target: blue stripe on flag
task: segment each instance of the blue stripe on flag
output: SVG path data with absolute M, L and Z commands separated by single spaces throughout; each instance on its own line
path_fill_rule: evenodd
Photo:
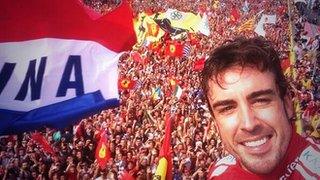
M 119 100 L 115 98 L 111 99 L 104 99 L 100 91 L 100 90 L 95 92 L 86 94 L 85 95 L 61 102 L 35 109 L 28 112 L 23 112 L 0 109 L 0 135 L 13 134 L 22 133 L 22 132 L 34 130 L 44 126 L 54 128 L 61 129 L 78 122 L 82 119 L 97 113 L 104 109 L 118 107 L 119 105 Z

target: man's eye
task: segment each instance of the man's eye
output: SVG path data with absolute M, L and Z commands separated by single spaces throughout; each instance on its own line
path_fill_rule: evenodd
M 223 107 L 218 109 L 218 112 L 222 114 L 226 114 L 231 112 L 234 108 L 234 106 L 225 106 Z
M 268 105 L 271 101 L 271 99 L 267 98 L 257 98 L 259 99 L 255 99 L 253 102 L 253 105 L 258 106 Z

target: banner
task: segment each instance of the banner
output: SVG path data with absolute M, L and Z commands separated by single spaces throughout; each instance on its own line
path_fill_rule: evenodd
M 0 4 L 1 9 L 0 16 L 0 26 L 4 27 L 0 34 L 0 114 L 0 135 L 7 134 L 15 134 L 40 128 L 44 126 L 56 128 L 63 128 L 107 108 L 119 106 L 118 83 L 118 60 L 121 51 L 130 49 L 135 42 L 132 20 L 132 11 L 127 3 L 123 2 L 120 6 L 113 11 L 95 20 L 91 19 L 82 5 L 76 0 L 65 1 L 59 0 L 40 0 L 20 1 L 2 0 Z

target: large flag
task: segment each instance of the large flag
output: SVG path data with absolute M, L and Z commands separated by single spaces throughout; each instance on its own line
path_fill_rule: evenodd
M 159 25 L 153 19 L 155 15 L 152 15 L 150 16 L 143 12 L 141 13 L 139 13 L 137 18 L 135 18 L 134 23 L 134 28 L 137 38 L 138 43 L 139 45 L 143 45 L 145 41 L 154 42 L 159 41 L 161 37 L 165 34 L 165 31 L 161 29 Z
M 186 30 L 181 28 L 172 27 L 170 20 L 167 18 L 159 19 L 155 18 L 154 21 L 158 24 L 161 29 L 163 29 L 163 30 L 171 35 L 176 36 L 182 33 L 186 32 Z
M 167 180 L 165 179 L 169 180 L 172 179 L 172 167 L 173 169 L 171 150 L 170 152 L 171 146 L 171 121 L 170 114 L 167 113 L 165 119 L 165 134 L 163 142 L 160 150 L 159 157 L 160 158 L 156 169 L 155 176 L 156 179 Z
M 200 23 L 201 23 L 201 17 L 198 13 L 198 15 L 196 15 L 190 12 L 182 12 L 175 9 L 169 9 L 165 12 L 165 16 L 170 22 L 172 27 L 184 29 L 189 31 L 190 32 L 198 32 L 198 28 Z
M 111 157 L 111 156 L 110 152 L 107 138 L 105 132 L 102 132 L 101 135 L 98 145 L 96 149 L 95 157 L 97 161 L 99 166 L 101 169 L 105 169 L 108 161 Z
M 132 22 L 132 10 L 126 2 L 122 2 L 115 10 L 95 20 L 88 15 L 82 5 L 76 0 L 33 0 L 23 1 L 1 0 L 0 24 L 2 28 L 0 36 L 0 135 L 13 133 L 14 134 L 39 128 L 44 126 L 57 128 L 61 128 L 73 124 L 86 117 L 94 114 L 104 109 L 119 106 L 118 83 L 118 60 L 121 51 L 130 49 L 136 40 Z

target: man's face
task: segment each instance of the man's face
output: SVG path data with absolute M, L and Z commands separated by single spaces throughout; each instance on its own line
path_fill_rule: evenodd
M 291 136 L 291 127 L 288 118 L 293 112 L 290 104 L 290 100 L 287 96 L 282 100 L 279 95 L 279 91 L 275 83 L 274 76 L 271 72 L 263 72 L 250 68 L 233 67 L 220 74 L 218 80 L 222 88 L 214 81 L 209 82 L 210 89 L 208 93 L 209 102 L 212 109 L 215 121 L 224 144 L 228 151 L 236 157 L 240 162 L 243 168 L 254 173 L 264 174 L 270 172 L 280 163 L 286 152 Z

